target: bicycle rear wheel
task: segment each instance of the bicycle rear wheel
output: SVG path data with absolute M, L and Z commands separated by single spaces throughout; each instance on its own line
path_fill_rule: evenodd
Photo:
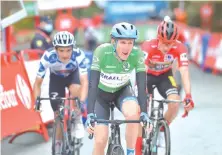
M 60 119 L 57 118 L 55 121 L 53 128 L 52 143 L 52 155 L 56 155 L 56 148 L 55 150 L 56 146 L 56 140 L 57 126 L 59 126 L 63 131 L 63 124 L 60 120 Z M 66 154 L 66 143 L 65 138 L 63 133 L 62 135 L 62 148 L 61 153 L 64 155 Z
M 157 134 L 156 138 L 159 137 L 160 134 L 164 134 L 165 144 L 165 145 L 164 149 L 162 145 L 160 148 L 160 144 L 157 144 L 158 142 L 156 139 L 155 142 L 157 142 L 156 144 L 152 144 L 151 153 L 151 155 L 158 155 L 158 152 L 165 155 L 170 155 L 171 153 L 171 145 L 170 134 L 170 130 L 168 125 L 166 121 L 164 120 L 160 120 L 158 124 L 158 131 L 157 129 L 156 133 L 157 131 L 156 136 Z M 161 132 L 160 129 L 163 129 Z M 164 133 L 161 133 L 162 132 Z M 152 141 L 153 143 L 153 140 Z

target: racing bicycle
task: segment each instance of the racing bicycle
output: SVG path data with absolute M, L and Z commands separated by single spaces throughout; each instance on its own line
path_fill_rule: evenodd
M 49 97 L 51 98 L 37 98 L 39 104 L 36 105 L 36 109 L 39 110 L 40 108 L 40 101 L 43 100 L 55 100 L 59 102 L 58 109 L 59 109 L 58 112 L 57 116 L 56 116 L 53 128 L 52 145 L 52 155 L 56 155 L 55 149 L 56 139 L 57 126 L 60 126 L 60 129 L 62 129 L 62 144 L 63 142 L 62 149 L 62 155 L 80 155 L 80 148 L 81 148 L 83 144 L 81 139 L 76 139 L 72 133 L 73 129 L 74 131 L 75 119 L 79 113 L 80 112 L 74 111 L 74 109 L 71 105 L 71 104 L 70 100 L 75 101 L 76 104 L 78 109 L 80 109 L 81 105 L 79 104 L 81 104 L 78 98 L 55 97 Z
M 183 101 L 177 100 L 173 100 L 163 99 L 161 100 L 153 98 L 154 93 L 153 93 L 149 96 L 151 103 L 151 107 L 150 117 L 149 117 L 152 122 L 153 126 L 153 128 L 151 132 L 147 132 L 149 131 L 143 129 L 143 133 L 142 150 L 142 154 L 145 155 L 158 155 L 158 150 L 161 150 L 161 154 L 165 155 L 170 155 L 171 153 L 171 146 L 170 131 L 169 126 L 167 122 L 164 118 L 163 116 L 164 110 L 164 104 L 175 103 L 183 103 Z M 165 144 L 162 146 L 161 147 L 158 141 L 158 137 L 161 132 L 163 132 L 165 140 Z M 158 105 L 154 107 L 154 102 L 158 103 Z M 155 88 L 154 86 L 153 91 Z
M 114 102 L 111 102 L 110 106 L 111 114 L 111 120 L 98 119 L 94 119 L 90 122 L 93 127 L 95 124 L 96 123 L 102 123 L 111 124 L 110 129 L 111 127 L 111 134 L 109 138 L 108 145 L 108 147 L 106 155 L 124 155 L 124 152 L 121 144 L 120 133 L 120 125 L 126 123 L 141 123 L 141 120 L 115 120 L 114 117 L 114 110 L 115 106 Z M 89 137 L 89 139 L 91 139 L 93 138 L 93 134 L 90 134 Z M 145 124 L 144 127 L 145 129 L 146 125 L 146 122 L 142 122 Z

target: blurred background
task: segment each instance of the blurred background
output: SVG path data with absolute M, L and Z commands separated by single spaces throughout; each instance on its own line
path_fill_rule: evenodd
M 155 37 L 156 27 L 157 23 L 150 24 L 150 22 L 161 20 L 165 15 L 169 15 L 173 19 L 186 25 L 199 28 L 212 32 L 222 32 L 222 9 L 221 11 L 222 3 L 219 1 L 201 2 L 195 1 L 127 1 L 126 0 L 120 1 L 110 1 L 106 0 L 102 1 L 96 1 L 86 0 L 81 3 L 71 2 L 67 1 L 67 6 L 62 6 L 59 3 L 54 5 L 54 1 L 44 0 L 33 1 L 29 0 L 22 1 L 27 14 L 23 17 L 10 25 L 11 29 L 10 33 L 14 35 L 11 38 L 12 49 L 21 49 L 17 47 L 24 43 L 28 44 L 34 36 L 36 28 L 40 25 L 40 17 L 47 16 L 53 20 L 54 27 L 54 31 L 57 31 L 61 29 L 68 29 L 74 33 L 75 31 L 78 46 L 84 46 L 85 39 L 84 34 L 84 30 L 89 27 L 93 27 L 96 32 L 96 37 L 100 43 L 109 41 L 109 35 L 110 27 L 117 22 L 126 21 L 130 22 L 136 25 L 140 33 L 138 42 Z M 3 19 L 21 9 L 15 1 L 2 1 L 1 18 Z M 69 20 L 72 21 L 70 26 Z
M 24 109 L 34 104 L 31 99 L 31 88 L 35 79 L 37 69 L 40 57 L 44 51 L 52 46 L 51 42 L 54 34 L 58 31 L 62 30 L 66 30 L 74 34 L 76 41 L 76 45 L 85 52 L 87 59 L 87 66 L 90 71 L 93 52 L 97 46 L 105 42 L 110 42 L 110 31 L 112 26 L 116 23 L 125 21 L 135 24 L 139 32 L 139 37 L 135 44 L 140 47 L 141 43 L 145 40 L 155 38 L 157 26 L 166 15 L 170 16 L 172 20 L 177 23 L 180 29 L 180 36 L 179 40 L 187 46 L 190 59 L 190 66 L 192 89 L 192 94 L 195 104 L 195 108 L 186 119 L 182 119 L 179 113 L 178 117 L 171 126 L 172 146 L 172 155 L 222 155 L 221 141 L 222 115 L 222 53 L 222 1 L 185 1 L 181 0 L 175 1 L 142 1 L 136 0 L 132 1 L 124 0 L 119 1 L 105 0 L 101 1 L 83 0 L 17 0 L 15 1 L 0 1 L 1 7 L 0 35 L 1 47 L 1 79 L 0 88 L 1 132 L 2 155 L 25 155 L 50 154 L 51 142 L 51 131 L 45 132 L 42 127 L 53 121 L 53 114 L 51 109 L 46 103 L 41 115 L 37 114 L 25 113 Z M 90 154 L 93 146 L 86 133 L 84 140 L 84 144 L 81 150 L 81 155 L 86 155 Z M 30 128 L 38 131 L 43 135 L 45 142 L 35 134 L 26 134 L 17 138 L 13 144 L 8 144 L 9 140 L 13 141 L 15 137 L 13 137 L 30 130 Z M 25 57 L 24 64 L 19 62 L 22 61 L 14 55 L 21 54 Z M 42 88 L 43 93 L 47 95 L 47 79 Z M 30 92 L 27 94 L 27 86 L 23 83 L 30 83 Z M 13 64 L 9 61 L 15 61 L 15 58 L 19 64 Z M 122 118 L 121 114 L 117 112 L 116 117 Z M 16 76 L 23 75 L 23 81 Z M 124 132 L 120 135 L 124 140 Z M 25 71 L 24 75 L 21 71 Z

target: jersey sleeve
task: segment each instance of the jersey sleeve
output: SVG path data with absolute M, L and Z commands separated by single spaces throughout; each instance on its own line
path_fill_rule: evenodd
M 40 60 L 39 67 L 37 73 L 37 77 L 41 78 L 45 78 L 44 77 L 46 73 L 46 69 L 49 67 L 50 63 L 50 55 L 48 51 L 45 51 Z
M 144 63 L 145 59 L 144 52 L 143 52 L 140 50 L 138 50 L 138 53 L 136 63 L 136 69 L 135 69 L 137 74 L 139 72 L 144 72 L 146 70 L 145 65 L 145 61 Z
M 81 76 L 82 75 L 87 74 L 86 59 L 86 57 L 83 51 L 78 48 L 78 49 L 75 50 L 76 54 L 75 52 L 76 56 L 76 60 L 78 64 L 79 68 L 79 72 Z
M 178 54 L 178 63 L 179 67 L 186 66 L 188 66 L 189 63 L 187 53 L 187 49 L 184 44 L 181 43 L 179 47 Z
M 91 70 L 101 71 L 102 60 L 104 51 L 103 50 L 103 46 L 100 45 L 99 48 L 98 46 L 94 52 L 92 61 Z

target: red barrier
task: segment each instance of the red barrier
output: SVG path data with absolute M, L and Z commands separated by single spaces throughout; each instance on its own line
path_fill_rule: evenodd
M 220 37 L 219 39 L 218 36 L 214 35 L 212 35 L 209 41 L 208 47 L 206 55 L 206 57 L 204 65 L 204 69 L 213 69 L 215 67 L 216 59 L 216 52 L 215 48 L 216 48 L 220 41 Z
M 47 142 L 49 138 L 47 130 L 42 122 L 40 115 L 33 110 L 34 104 L 34 100 L 32 90 L 24 64 L 21 58 L 18 54 L 13 52 L 14 53 L 1 53 L 1 69 L 2 77 L 1 75 L 0 96 L 0 106 L 2 121 L 1 139 L 5 137 L 10 135 L 14 135 L 10 141 L 11 142 L 18 136 L 24 133 L 29 132 L 36 132 L 42 135 Z M 41 128 L 34 130 L 27 130 L 37 126 Z
M 217 59 L 221 58 L 220 57 L 220 43 L 222 39 L 220 35 L 216 34 L 212 35 L 209 41 L 208 50 L 207 48 L 206 58 L 204 64 L 204 70 L 208 69 L 212 69 L 214 74 L 216 74 L 221 71 L 217 68 L 216 63 L 217 63 Z
M 28 50 L 24 50 L 20 53 L 25 65 L 25 67 L 28 73 L 29 80 L 32 86 L 34 85 L 35 80 L 37 73 L 38 68 L 40 59 L 44 51 L 40 50 L 26 49 Z M 41 110 L 40 116 L 41 116 L 43 122 L 46 126 L 49 124 L 53 123 L 54 119 L 54 113 L 51 107 L 50 102 L 51 101 L 42 101 Z M 46 74 L 42 83 L 41 90 L 41 97 L 48 97 L 48 93 L 49 77 L 47 73 Z

